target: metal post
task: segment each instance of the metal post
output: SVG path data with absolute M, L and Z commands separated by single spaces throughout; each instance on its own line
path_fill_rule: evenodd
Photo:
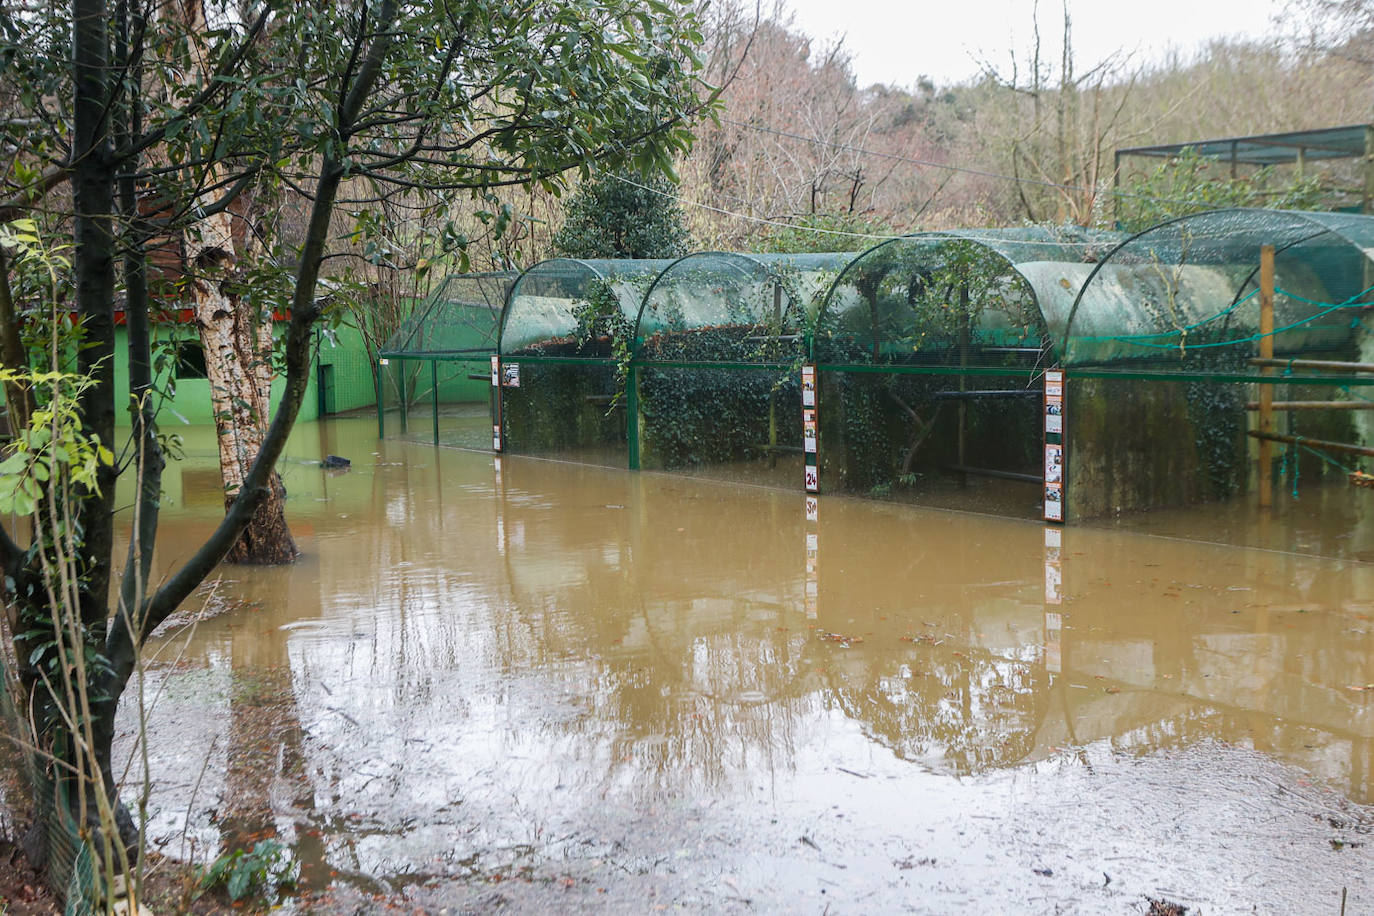
M 625 410 L 627 427 L 627 452 L 628 466 L 630 470 L 640 470 L 639 415 L 638 367 L 631 362 L 627 369 Z
M 378 439 L 385 439 L 384 407 L 382 377 L 385 366 L 380 360 L 376 367 L 375 378 L 376 400 L 378 431 Z
M 408 431 L 408 405 L 406 375 L 407 370 L 406 359 L 399 360 L 398 383 L 400 406 L 400 423 L 402 435 Z
M 431 366 L 432 404 L 433 438 L 435 447 L 439 445 L 439 397 L 437 371 L 437 360 L 430 360 Z
M 1365 136 L 1365 153 L 1363 161 L 1363 176 L 1362 213 L 1374 213 L 1374 124 L 1366 125 Z
M 769 397 L 769 467 L 774 468 L 777 464 L 778 429 L 777 416 L 776 388 L 770 388 Z M 782 288 L 775 280 L 773 290 L 773 320 L 770 330 L 772 335 L 781 336 L 781 306 Z
M 1273 360 L 1274 304 L 1274 246 L 1265 244 L 1261 249 L 1260 286 L 1259 359 Z M 1259 466 L 1258 470 L 1259 506 L 1264 509 L 1272 506 L 1272 445 L 1270 440 L 1261 437 L 1259 447 Z M 1259 432 L 1263 435 L 1273 434 L 1273 385 L 1262 381 L 1259 386 Z M 1273 369 L 1265 365 L 1261 370 L 1262 376 L 1272 376 Z

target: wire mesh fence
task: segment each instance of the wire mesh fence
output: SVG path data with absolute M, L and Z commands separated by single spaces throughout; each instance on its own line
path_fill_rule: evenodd
M 633 468 L 649 468 L 1062 520 L 1225 498 L 1266 486 L 1264 473 L 1311 483 L 1363 474 L 1374 432 L 1374 352 L 1369 317 L 1374 307 L 1374 217 L 1229 209 L 1191 216 L 1133 235 L 1068 227 L 1024 227 L 917 233 L 847 254 L 767 255 L 701 252 L 673 261 L 546 261 L 515 279 L 501 319 L 496 363 L 425 373 L 422 352 L 402 353 L 386 404 L 411 429 L 440 441 Z M 481 427 L 481 398 L 471 393 L 465 435 L 447 431 L 445 379 L 460 376 L 488 388 L 490 430 Z M 1261 250 L 1273 249 L 1273 281 L 1261 277 Z M 430 397 L 428 427 L 420 410 Z

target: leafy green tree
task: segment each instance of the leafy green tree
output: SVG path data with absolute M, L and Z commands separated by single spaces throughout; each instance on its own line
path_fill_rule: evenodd
M 666 177 L 643 177 L 632 172 L 601 174 L 579 186 L 569 202 L 565 222 L 553 239 L 553 247 L 560 255 L 576 258 L 671 258 L 686 255 L 688 246 L 688 232 L 677 200 L 675 183 Z
M 879 244 L 883 239 L 900 234 L 890 224 L 878 219 L 847 213 L 818 212 L 801 217 L 784 226 L 770 226 L 750 239 L 750 249 L 773 253 L 795 253 L 861 251 Z
M 1330 196 L 1319 177 L 1290 177 L 1267 167 L 1250 176 L 1233 178 L 1213 172 L 1218 164 L 1189 148 L 1182 155 L 1161 163 L 1150 172 L 1123 182 L 1117 202 L 1117 224 L 1123 231 L 1138 232 L 1165 221 L 1208 210 L 1236 207 L 1255 207 L 1279 209 L 1323 209 Z
M 66 514 L 36 513 L 26 539 L 0 529 L 3 596 L 39 750 L 72 792 L 105 864 L 137 838 L 110 768 L 115 714 L 148 637 L 227 555 L 262 501 L 308 386 L 313 326 L 326 312 L 316 289 L 336 237 L 350 233 L 333 218 L 340 207 L 355 220 L 394 194 L 419 192 L 484 197 L 500 187 L 533 185 L 556 190 L 567 174 L 611 166 L 663 172 L 691 144 L 690 122 L 702 107 L 696 50 L 701 38 L 692 5 L 678 0 L 550 0 L 536 4 L 346 0 L 325 4 L 217 1 L 204 13 L 213 30 L 189 34 L 186 20 L 141 0 L 72 0 L 71 5 L 5 4 L 0 10 L 0 150 L 7 156 L 0 219 L 33 212 L 32 238 L 69 238 L 71 254 L 51 313 L 76 316 L 78 345 L 52 348 L 53 360 L 74 352 L 79 383 L 65 387 L 87 453 L 101 457 L 92 473 L 57 493 L 52 473 L 16 490 Z M 152 586 L 164 452 L 152 404 L 163 378 L 154 359 L 148 251 L 152 245 L 235 205 L 250 188 L 266 188 L 295 199 L 306 215 L 297 238 L 275 238 L 267 269 L 236 279 L 241 307 L 290 315 L 279 358 L 286 389 L 223 520 L 185 563 Z M 7 387 L 31 405 L 44 396 L 22 382 L 24 303 L 0 295 L 0 350 Z M 135 479 L 123 575 L 115 572 L 116 483 L 122 474 Z M 115 304 L 122 303 L 128 331 L 130 404 L 115 404 Z M 71 458 L 70 444 L 32 435 L 30 469 Z M 128 407 L 133 433 L 117 448 L 115 415 Z M 218 255 L 203 248 L 190 271 L 212 268 Z

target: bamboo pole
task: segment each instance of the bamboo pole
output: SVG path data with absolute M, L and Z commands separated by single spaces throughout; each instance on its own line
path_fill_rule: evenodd
M 1306 410 L 1324 410 L 1328 409 L 1343 410 L 1374 410 L 1374 401 L 1345 401 L 1276 401 L 1270 405 L 1273 411 Z M 1247 402 L 1245 409 L 1253 411 L 1260 409 L 1260 402 Z
M 1268 509 L 1272 504 L 1272 441 L 1264 436 L 1273 434 L 1273 385 L 1261 383 L 1259 393 L 1259 465 L 1258 472 L 1259 506 Z M 1260 284 L 1259 358 L 1263 361 L 1273 361 L 1274 301 L 1274 249 L 1272 245 L 1262 245 L 1261 250 Z M 1272 375 L 1272 367 L 1262 364 L 1261 374 L 1265 376 Z
M 1374 447 L 1317 439 L 1312 439 L 1301 436 L 1251 430 L 1248 435 L 1261 441 L 1261 446 L 1267 442 L 1275 442 L 1302 445 L 1316 450 L 1340 452 L 1364 456 L 1374 457 Z
M 1251 358 L 1248 364 L 1262 367 L 1304 369 L 1326 369 L 1334 371 L 1367 372 L 1374 372 L 1374 363 L 1320 360 L 1299 359 Z

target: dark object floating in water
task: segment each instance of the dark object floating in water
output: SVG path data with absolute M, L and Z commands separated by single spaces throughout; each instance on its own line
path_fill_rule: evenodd
M 349 459 L 333 455 L 327 455 L 321 465 L 327 469 L 349 469 L 352 463 Z

